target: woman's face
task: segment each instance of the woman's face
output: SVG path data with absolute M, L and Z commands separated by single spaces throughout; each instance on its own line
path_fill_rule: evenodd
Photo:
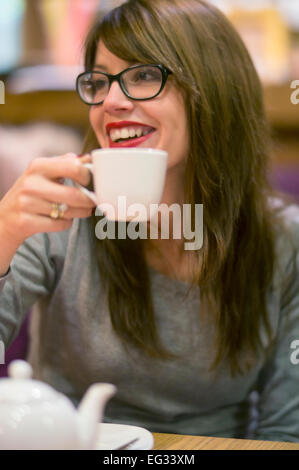
M 161 93 L 150 101 L 135 101 L 125 96 L 117 82 L 112 83 L 109 93 L 102 104 L 91 106 L 89 116 L 91 125 L 102 148 L 131 146 L 138 147 L 161 149 L 168 152 L 168 169 L 184 165 L 188 152 L 189 141 L 184 100 L 182 95 L 177 89 L 170 74 Z M 112 54 L 100 40 L 94 68 L 115 75 L 133 64 L 127 62 Z M 150 132 L 146 135 L 136 139 L 136 137 L 122 142 L 116 142 L 111 139 L 116 139 L 115 128 L 120 129 L 128 129 L 130 136 L 130 131 L 139 129 Z

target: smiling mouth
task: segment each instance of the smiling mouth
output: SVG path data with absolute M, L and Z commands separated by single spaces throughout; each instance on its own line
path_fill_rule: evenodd
M 112 141 L 117 143 L 141 137 L 147 135 L 152 132 L 153 132 L 154 128 L 138 127 L 133 126 L 131 127 L 126 127 L 119 129 L 111 129 L 109 135 L 109 136 Z
M 134 125 L 130 125 L 121 127 L 113 127 L 108 130 L 109 144 L 110 147 L 123 146 L 136 146 L 140 144 L 149 138 L 151 134 L 156 130 L 152 127 L 141 125 Z

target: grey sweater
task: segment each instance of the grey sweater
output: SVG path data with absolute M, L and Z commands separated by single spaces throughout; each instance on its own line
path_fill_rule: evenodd
M 212 339 L 212 326 L 200 320 L 200 304 L 199 293 L 194 291 L 186 297 L 188 284 L 172 280 L 150 268 L 154 307 L 158 327 L 166 347 L 181 356 L 177 359 L 170 361 L 147 358 L 134 348 L 125 350 L 112 328 L 95 255 L 95 241 L 91 219 L 75 219 L 71 228 L 65 232 L 36 234 L 25 241 L 14 256 L 8 274 L 0 280 L 0 338 L 7 348 L 15 337 L 28 310 L 33 306 L 29 360 L 33 367 L 35 377 L 48 383 L 71 399 L 76 406 L 89 385 L 96 381 L 114 383 L 119 391 L 108 404 L 105 414 L 105 422 L 133 424 L 144 427 L 151 431 L 187 434 L 289 441 L 299 441 L 299 366 L 293 341 L 299 339 L 299 258 L 297 253 L 296 275 L 285 281 L 292 271 L 293 262 L 296 256 L 294 249 L 283 232 L 277 238 L 280 269 L 276 273 L 268 298 L 271 324 L 275 333 L 275 344 L 269 357 L 260 359 L 254 367 L 243 376 L 231 377 L 228 365 L 224 362 L 216 372 L 210 372 L 209 367 L 213 358 Z M 293 205 L 285 211 L 285 218 L 298 250 L 299 246 L 299 207 Z M 259 417 L 255 428 L 251 422 L 249 394 L 255 389 L 259 394 L 258 411 Z M 268 347 L 267 337 L 262 330 L 265 351 Z

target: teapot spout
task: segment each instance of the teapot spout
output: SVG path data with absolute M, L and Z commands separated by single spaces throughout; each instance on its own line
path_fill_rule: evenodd
M 98 429 L 99 425 L 102 421 L 105 407 L 108 400 L 115 394 L 117 389 L 114 385 L 106 383 L 95 383 L 89 387 L 81 401 L 78 408 L 78 428 L 79 440 L 81 449 L 87 450 L 94 449 L 98 433 Z

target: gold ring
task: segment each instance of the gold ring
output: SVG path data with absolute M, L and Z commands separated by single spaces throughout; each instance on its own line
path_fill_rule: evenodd
M 63 218 L 64 214 L 67 209 L 67 205 L 66 204 L 52 203 L 51 207 L 52 207 L 51 211 L 50 212 L 50 218 L 54 219 L 54 220 Z

